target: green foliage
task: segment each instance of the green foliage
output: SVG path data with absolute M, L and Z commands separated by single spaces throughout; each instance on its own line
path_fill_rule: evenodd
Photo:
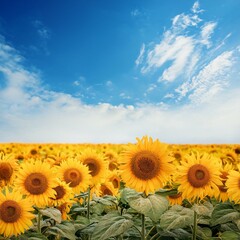
M 160 225 L 161 228 L 168 231 L 174 229 L 181 228 L 185 228 L 189 226 L 193 225 L 194 213 L 195 212 L 191 209 L 186 208 L 179 205 L 175 205 L 173 206 L 161 216 Z
M 212 213 L 211 220 L 211 225 L 214 226 L 216 225 L 225 223 L 234 221 L 239 219 L 240 217 L 240 212 L 235 209 L 232 203 L 228 202 L 224 202 L 226 203 L 220 203 L 216 205 Z
M 91 239 L 93 240 L 97 240 L 99 239 L 103 240 L 108 239 L 111 237 L 118 236 L 122 234 L 126 231 L 133 226 L 133 221 L 130 219 L 132 218 L 131 215 L 127 214 L 121 216 L 118 212 L 111 212 L 113 213 L 109 213 L 102 217 L 101 221 L 97 224 L 95 228 Z

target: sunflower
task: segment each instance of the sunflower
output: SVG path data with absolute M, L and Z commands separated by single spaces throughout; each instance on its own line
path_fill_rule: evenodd
M 108 174 L 108 164 L 105 157 L 102 153 L 98 153 L 98 152 L 90 148 L 86 148 L 81 154 L 82 155 L 77 156 L 82 163 L 87 166 L 89 170 L 92 177 L 92 182 L 91 186 L 98 183 L 103 183 L 105 179 Z
M 219 190 L 218 186 L 222 185 L 220 177 L 220 163 L 218 159 L 206 153 L 201 154 L 197 151 L 196 154 L 186 155 L 185 160 L 181 161 L 181 165 L 177 167 L 178 171 L 178 175 L 176 179 L 180 185 L 178 189 L 182 194 L 183 198 L 190 200 L 194 200 L 197 198 L 202 199 L 207 196 L 219 196 Z
M 0 194 L 0 234 L 2 234 L 6 237 L 10 237 L 14 235 L 16 236 L 22 233 L 24 233 L 24 231 L 29 229 L 32 225 L 32 220 L 35 216 L 31 213 L 34 209 L 32 207 L 31 203 L 28 198 L 22 198 L 22 195 L 15 191 L 11 192 L 10 193 L 8 189 L 5 189 L 5 193 L 4 195 L 1 191 Z
M 61 162 L 59 167 L 57 168 L 58 170 L 59 178 L 69 184 L 69 186 L 73 189 L 74 193 L 78 194 L 81 192 L 85 192 L 88 188 L 91 183 L 91 176 L 89 172 L 88 167 L 86 166 L 77 159 L 73 158 L 70 158 L 66 160 Z
M 70 212 L 72 204 L 68 203 L 70 202 L 66 202 L 62 204 L 58 206 L 57 205 L 57 209 L 61 212 L 62 220 L 69 220 L 71 219 L 69 215 L 67 214 Z
M 49 202 L 49 198 L 54 198 L 56 193 L 53 188 L 57 186 L 57 181 L 56 174 L 54 170 L 48 163 L 44 163 L 40 161 L 36 161 L 32 160 L 31 162 L 25 162 L 21 164 L 21 168 L 18 172 L 18 179 L 17 177 L 14 184 L 17 189 L 18 187 L 22 194 L 27 195 L 32 202 L 38 207 L 43 207 L 47 206 Z
M 173 172 L 173 167 L 171 163 L 169 163 L 173 160 L 168 154 L 167 149 L 167 145 L 159 142 L 159 140 L 154 141 L 146 136 L 141 139 L 137 138 L 137 145 L 129 144 L 126 150 L 125 150 L 119 163 L 121 172 L 122 179 L 128 187 L 133 188 L 138 192 L 145 192 L 147 196 L 149 192 L 153 192 L 157 189 L 161 188 L 168 181 L 170 176 Z
M 228 176 L 228 178 L 226 182 L 227 191 L 228 195 L 231 200 L 235 201 L 235 203 L 239 203 L 240 199 L 240 164 L 237 165 L 238 171 L 234 170 L 230 170 Z
M 50 198 L 50 200 L 49 205 L 54 206 L 59 206 L 65 203 L 71 203 L 75 202 L 72 200 L 74 197 L 74 193 L 72 188 L 66 182 L 58 180 L 58 184 L 57 186 L 52 189 L 54 189 L 56 193 L 54 198 Z
M 167 197 L 169 201 L 170 205 L 181 205 L 183 200 L 182 193 L 180 192 L 175 193 L 177 194 L 172 194 L 167 196 Z
M 118 167 L 118 161 L 117 163 L 118 156 L 116 152 L 112 150 L 108 150 L 108 151 L 104 153 L 105 156 L 108 162 L 108 169 L 111 171 L 116 170 Z
M 118 171 L 114 170 L 115 171 L 110 171 L 108 177 L 106 178 L 106 182 L 108 182 L 112 183 L 112 184 L 115 189 L 119 189 L 120 187 L 121 178 L 120 177 Z
M 12 184 L 14 178 L 16 174 L 16 169 L 17 171 L 18 165 L 17 161 L 14 156 L 15 155 L 10 154 L 6 154 L 0 153 L 0 185 L 3 186 L 7 185 L 8 184 Z
M 114 188 L 112 183 L 110 182 L 106 182 L 102 184 L 101 183 L 100 190 L 100 197 L 107 195 L 114 196 L 116 196 L 118 193 L 118 189 L 116 189 Z
M 229 163 L 223 166 L 222 167 L 220 171 L 221 173 L 220 177 L 221 177 L 222 184 L 219 187 L 218 185 L 220 192 L 218 199 L 224 202 L 225 201 L 227 201 L 229 197 L 228 196 L 227 188 L 226 184 L 227 178 L 228 180 L 229 171 L 233 170 L 233 167 L 231 163 Z

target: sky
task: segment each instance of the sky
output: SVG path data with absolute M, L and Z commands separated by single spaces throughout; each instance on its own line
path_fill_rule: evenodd
M 83 0 L 61 1 L 1 0 L 0 8 L 0 142 L 51 143 L 122 143 L 135 142 L 137 138 L 146 135 L 166 143 L 187 144 L 203 144 L 240 143 L 240 2 L 235 0 L 201 0 L 197 1 L 185 0 L 115 0 Z

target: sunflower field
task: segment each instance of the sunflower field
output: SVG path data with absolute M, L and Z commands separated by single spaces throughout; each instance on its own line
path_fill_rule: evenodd
M 240 144 L 204 145 L 187 145 L 167 144 L 146 135 L 141 138 L 136 138 L 136 142 L 125 144 L 36 144 L 4 143 L 0 144 L 0 239 L 15 239 L 28 240 L 46 239 L 117 240 L 158 240 L 192 240 L 201 239 L 236 240 L 240 238 Z

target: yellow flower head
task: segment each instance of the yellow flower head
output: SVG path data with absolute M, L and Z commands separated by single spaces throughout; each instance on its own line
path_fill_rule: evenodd
M 180 166 L 178 166 L 178 175 L 176 179 L 180 185 L 178 189 L 182 194 L 183 198 L 185 198 L 189 200 L 193 200 L 197 198 L 202 199 L 207 196 L 219 196 L 219 190 L 218 186 L 222 184 L 220 177 L 220 164 L 218 160 L 214 157 L 206 153 L 201 154 L 197 151 L 196 154 L 186 155 L 184 160 L 182 161 Z
M 85 165 L 87 166 L 89 170 L 92 177 L 92 182 L 91 186 L 93 186 L 95 184 L 104 182 L 105 179 L 108 174 L 108 164 L 105 157 L 102 153 L 98 153 L 98 152 L 90 148 L 87 148 L 82 152 L 80 156 L 78 156 L 80 161 Z
M 18 165 L 17 161 L 14 157 L 14 155 L 10 154 L 6 154 L 0 153 L 0 187 L 1 185 L 4 186 L 10 184 L 12 184 L 13 181 L 15 176 L 16 176 L 16 171 L 18 167 Z
M 73 189 L 74 193 L 78 194 L 81 192 L 85 192 L 88 188 L 91 183 L 91 176 L 89 172 L 88 167 L 86 166 L 77 159 L 73 158 L 69 158 L 68 160 L 62 161 L 60 165 L 57 169 L 58 169 L 58 172 L 59 178 L 69 184 L 69 186 Z
M 35 216 L 31 213 L 33 210 L 31 201 L 27 198 L 22 199 L 22 195 L 15 191 L 11 192 L 9 192 L 7 188 L 4 195 L 2 191 L 1 193 L 0 191 L 0 234 L 2 234 L 6 237 L 10 237 L 14 235 L 16 236 L 20 234 L 24 233 L 24 231 L 29 229 L 32 225 L 32 220 Z
M 234 170 L 230 170 L 228 176 L 228 178 L 226 182 L 227 191 L 228 195 L 231 200 L 235 201 L 235 203 L 239 203 L 240 201 L 240 164 L 237 165 L 238 171 Z
M 123 153 L 122 159 L 119 163 L 119 167 L 121 172 L 122 179 L 128 187 L 132 188 L 140 192 L 144 192 L 148 195 L 149 192 L 153 192 L 158 189 L 162 188 L 170 178 L 170 176 L 173 172 L 173 167 L 171 163 L 172 159 L 168 154 L 167 149 L 167 145 L 159 142 L 159 140 L 154 141 L 146 136 L 141 139 L 137 138 L 137 144 L 129 144 L 127 148 Z
M 21 168 L 18 172 L 18 176 L 15 181 L 14 185 L 23 195 L 27 195 L 32 202 L 38 207 L 43 207 L 47 206 L 49 202 L 49 198 L 54 198 L 56 192 L 52 189 L 57 186 L 57 181 L 56 174 L 53 168 L 48 164 L 41 161 L 32 161 L 30 162 L 25 162 L 21 164 Z

